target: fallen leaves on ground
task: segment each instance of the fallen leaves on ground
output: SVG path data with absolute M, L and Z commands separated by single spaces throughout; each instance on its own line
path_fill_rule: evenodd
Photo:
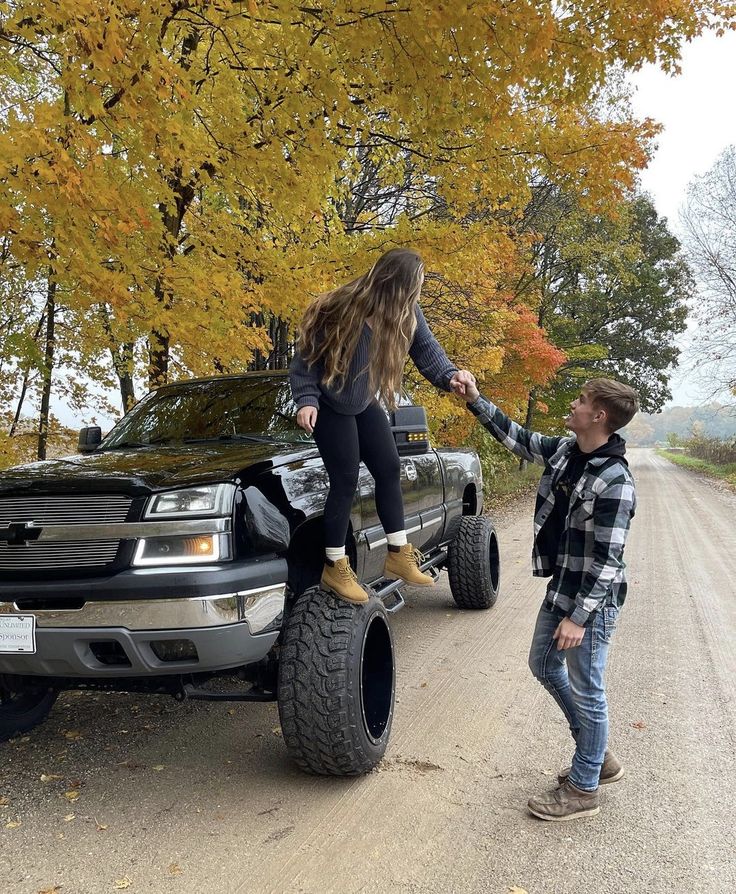
M 71 741 L 74 741 L 82 738 L 82 734 L 76 730 L 68 730 L 63 733 L 65 738 Z
M 40 779 L 43 783 L 51 782 L 52 781 L 59 780 L 63 778 L 61 775 L 55 774 L 41 774 Z
M 18 820 L 19 821 L 10 821 L 5 824 L 4 828 L 10 830 L 18 828 L 22 825 L 22 821 Z
M 631 726 L 636 729 L 637 729 L 641 730 L 646 728 L 646 723 L 643 721 L 639 720 L 639 721 L 632 722 Z
M 10 800 L 6 797 L 0 797 L 0 808 L 9 806 Z
M 176 863 L 171 863 L 168 868 L 169 874 L 173 876 L 181 875 L 183 871 L 180 866 Z
M 104 831 L 108 829 L 108 824 L 104 824 L 99 822 L 96 817 L 94 818 L 95 822 L 97 831 Z
M 132 884 L 132 881 L 127 875 L 122 878 L 115 880 L 114 885 L 115 889 L 121 890 L 129 888 Z
M 69 822 L 75 819 L 75 814 L 71 813 L 64 816 L 63 819 L 64 822 Z
M 153 767 L 152 765 L 152 770 L 159 772 L 165 769 L 165 765 L 154 765 Z
M 57 892 L 61 891 L 63 886 L 61 885 L 56 885 L 39 891 L 38 894 L 57 894 Z
M 80 798 L 80 792 L 77 790 L 72 790 L 64 792 L 64 798 L 71 803 L 75 803 Z

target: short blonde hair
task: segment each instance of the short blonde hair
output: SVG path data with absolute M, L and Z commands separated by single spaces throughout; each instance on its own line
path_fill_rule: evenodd
M 600 407 L 606 411 L 609 430 L 614 432 L 628 424 L 639 409 L 638 394 L 629 386 L 609 378 L 593 378 L 584 384 L 583 389 L 594 404 Z

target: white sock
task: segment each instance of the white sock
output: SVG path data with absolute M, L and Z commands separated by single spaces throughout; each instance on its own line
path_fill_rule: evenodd
M 325 551 L 327 559 L 333 562 L 335 562 L 345 557 L 346 553 L 345 547 L 331 548 L 333 547 L 326 547 Z
M 407 537 L 405 529 L 400 531 L 386 534 L 387 543 L 391 546 L 402 546 L 407 544 Z

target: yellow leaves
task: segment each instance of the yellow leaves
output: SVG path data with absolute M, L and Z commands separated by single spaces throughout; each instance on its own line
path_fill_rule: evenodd
M 125 889 L 130 888 L 132 884 L 132 880 L 126 875 L 119 879 L 115 880 L 114 885 L 115 890 L 121 890 Z
M 63 732 L 64 738 L 70 741 L 75 741 L 82 738 L 82 734 L 76 730 L 68 730 Z
M 176 876 L 180 875 L 184 872 L 178 864 L 174 862 L 169 865 L 168 871 L 171 876 Z
M 80 796 L 80 792 L 77 790 L 70 790 L 63 793 L 65 794 L 62 796 L 70 803 L 74 803 L 79 800 Z
M 9 830 L 13 830 L 18 828 L 23 825 L 21 820 L 13 820 L 15 821 L 10 821 L 5 824 L 4 828 Z
M 41 782 L 46 783 L 64 778 L 60 775 L 54 774 L 41 774 L 40 779 Z

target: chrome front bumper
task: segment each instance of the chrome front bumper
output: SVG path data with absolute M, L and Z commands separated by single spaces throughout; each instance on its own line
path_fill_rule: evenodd
M 245 621 L 251 634 L 262 633 L 279 626 L 284 607 L 285 595 L 285 583 L 272 586 L 227 594 L 189 598 L 170 598 L 115 601 L 88 601 L 81 608 L 58 610 L 49 609 L 28 611 L 17 607 L 15 603 L 0 602 L 0 614 L 34 614 L 38 628 L 101 627 L 121 627 L 131 630 L 164 630 L 220 626 Z
M 203 597 L 115 601 L 91 601 L 74 610 L 22 610 L 13 603 L 0 602 L 0 614 L 33 614 L 36 618 L 37 653 L 0 653 L 0 673 L 55 676 L 114 677 L 204 672 L 237 667 L 264 659 L 279 636 L 285 602 L 285 587 L 283 583 L 257 589 Z M 180 661 L 163 661 L 156 657 L 155 644 L 166 640 L 187 640 L 195 646 L 197 658 Z M 99 643 L 117 643 L 128 664 L 106 664 L 96 657 L 95 648 Z

